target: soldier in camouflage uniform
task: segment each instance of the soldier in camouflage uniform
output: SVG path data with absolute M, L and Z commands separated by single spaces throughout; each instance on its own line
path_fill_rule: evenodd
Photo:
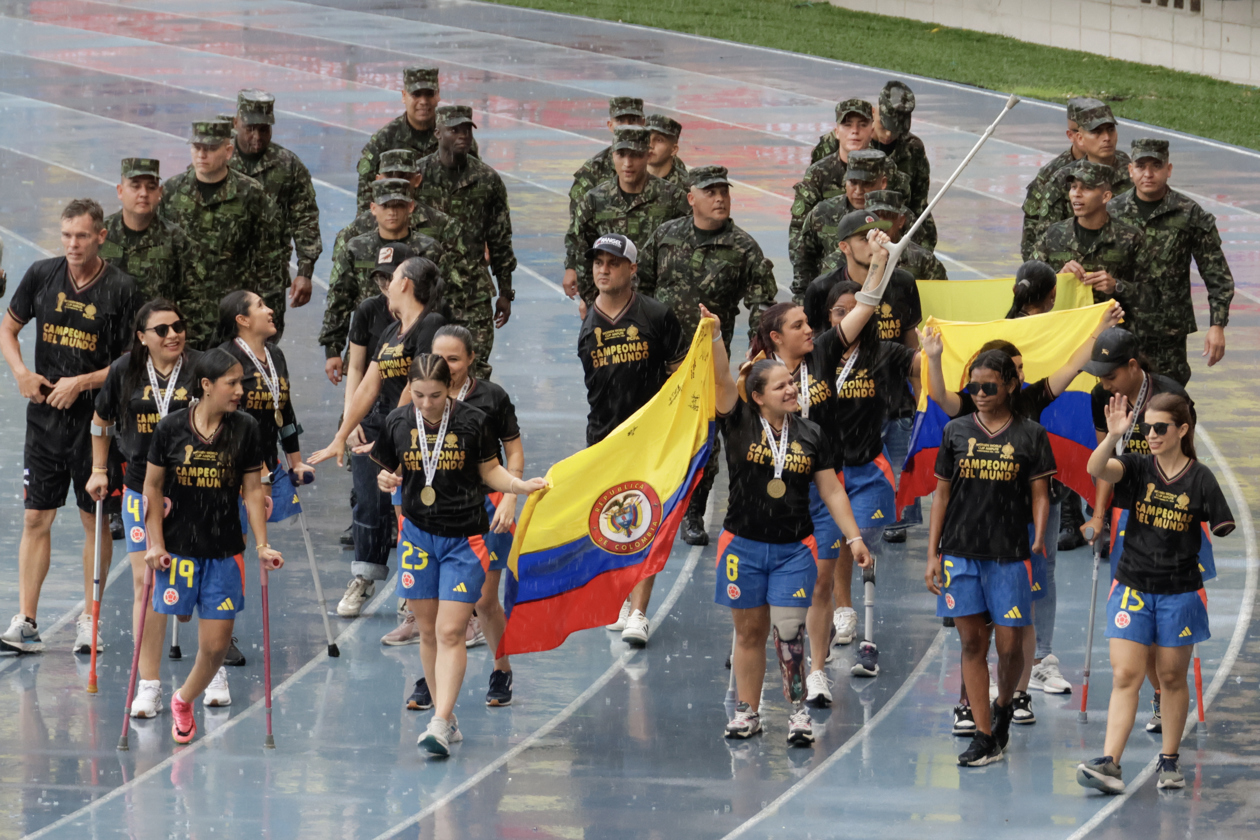
M 650 174 L 663 179 L 685 190 L 689 188 L 687 167 L 677 155 L 682 127 L 680 123 L 664 115 L 653 114 L 646 117 L 646 126 L 651 133 L 650 146 L 648 154 L 648 170 Z
M 375 229 L 350 239 L 345 247 L 335 258 L 330 278 L 323 324 L 318 341 L 325 349 L 326 359 L 339 358 L 345 349 L 351 315 L 364 299 L 380 292 L 371 276 L 382 250 L 396 244 L 406 245 L 416 255 L 426 257 L 440 266 L 444 263 L 443 247 L 433 238 L 409 227 L 409 217 L 414 205 L 410 182 L 400 179 L 384 179 L 373 182 L 373 200 L 369 209 L 377 223 Z
M 412 149 L 420 159 L 437 151 L 435 131 L 436 110 L 440 97 L 439 70 L 434 67 L 412 66 L 404 69 L 402 97 L 405 112 L 377 131 L 363 147 L 357 168 L 358 176 L 357 205 L 359 213 L 366 211 L 371 201 L 371 184 L 381 170 L 381 155 L 387 151 L 397 149 Z M 475 139 L 468 153 L 477 158 L 479 153 Z
M 421 186 L 416 197 L 453 218 L 459 227 L 462 252 L 476 257 L 476 273 L 458 283 L 452 282 L 443 294 L 450 307 L 453 321 L 469 329 L 473 337 L 476 356 L 474 377 L 489 378 L 492 369 L 488 363 L 494 340 L 494 330 L 507 324 L 515 295 L 512 286 L 512 274 L 517 264 L 512 245 L 512 229 L 506 189 L 501 178 L 493 168 L 469 154 L 475 126 L 469 106 L 440 106 L 437 112 L 438 151 L 418 161 Z M 498 296 L 492 307 L 490 300 L 495 291 L 490 278 L 492 271 L 498 286 Z M 490 271 L 482 260 L 488 250 Z
M 188 288 L 195 287 L 197 279 L 194 272 L 198 264 L 193 254 L 193 245 L 178 226 L 159 217 L 157 213 L 162 194 L 158 159 L 124 158 L 121 165 L 121 181 L 116 190 L 123 209 L 105 219 L 107 237 L 99 252 L 100 257 L 133 277 L 137 293 L 143 301 L 163 297 L 180 304 Z
M 888 232 L 890 239 L 895 243 L 899 243 L 904 233 L 914 222 L 914 218 L 898 192 L 892 190 L 868 191 L 864 208 L 892 225 Z M 932 251 L 911 240 L 898 259 L 897 268 L 904 270 L 917 280 L 948 280 L 947 273 L 942 263 Z M 822 262 L 822 271 L 830 271 L 843 262 L 843 254 L 837 250 L 841 257 L 832 264 L 830 256 Z
M 615 176 L 615 170 L 612 159 L 612 149 L 609 145 L 584 163 L 574 174 L 574 181 L 570 190 L 570 225 L 572 223 L 582 199 L 589 191 L 602 182 Z M 609 98 L 609 117 L 607 124 L 609 130 L 614 131 L 619 126 L 643 126 L 645 121 L 642 98 L 619 96 Z
M 638 255 L 638 289 L 670 307 L 681 324 L 684 335 L 693 335 L 700 319 L 699 304 L 704 305 L 721 320 L 722 338 L 729 351 L 741 297 L 749 312 L 749 335 L 755 333 L 762 311 L 773 303 L 777 290 L 771 264 L 755 240 L 731 220 L 729 181 L 726 167 L 706 166 L 692 169 L 689 197 L 693 215 L 664 223 L 647 240 Z M 702 520 L 708 496 L 718 471 L 719 449 L 715 440 L 714 450 L 684 518 L 683 539 L 694 546 L 708 543 Z
M 1072 98 L 1067 105 L 1067 136 L 1071 144 L 1070 148 L 1042 167 L 1028 187 L 1023 207 L 1024 219 L 1020 253 L 1025 261 L 1031 258 L 1035 244 L 1050 225 L 1072 217 L 1067 185 L 1056 176 L 1063 168 L 1082 158 L 1112 167 L 1114 171 L 1113 195 L 1119 196 L 1133 187 L 1128 172 L 1129 157 L 1116 147 L 1116 121 L 1109 106 L 1099 100 L 1090 98 Z
M 794 295 L 802 295 L 812 281 L 828 269 L 822 267 L 828 263 L 833 269 L 844 261 L 843 254 L 839 252 L 836 232 L 840 220 L 851 211 L 865 208 L 867 192 L 886 189 L 888 162 L 884 153 L 871 149 L 851 151 L 844 178 L 844 193 L 824 200 L 810 210 L 789 246 L 794 275 L 791 287 Z
M 271 141 L 274 122 L 274 96 L 261 90 L 246 89 L 238 93 L 238 110 L 234 122 L 234 153 L 228 163 L 232 168 L 258 181 L 276 204 L 281 220 L 282 251 L 275 269 L 275 285 L 282 289 L 290 285 L 289 263 L 292 251 L 296 248 L 297 264 L 288 301 L 282 293 L 276 300 L 266 299 L 267 305 L 276 312 L 277 325 L 281 324 L 286 306 L 301 307 L 309 301 L 312 293 L 311 275 L 322 248 L 317 201 L 310 173 L 295 153 Z
M 650 175 L 647 170 L 649 129 L 636 126 L 620 126 L 616 129 L 612 155 L 617 172 L 615 177 L 600 184 L 583 197 L 572 226 L 566 235 L 566 291 L 568 291 L 569 273 L 573 272 L 576 293 L 587 306 L 593 302 L 597 292 L 585 254 L 602 234 L 616 233 L 628 236 L 632 242 L 644 242 L 665 221 L 692 216 L 686 192 L 663 179 Z
M 1223 357 L 1225 350 L 1225 329 L 1234 292 L 1234 281 L 1223 252 L 1215 218 L 1189 197 L 1167 187 L 1172 171 L 1167 140 L 1139 139 L 1132 142 L 1130 172 L 1135 188 L 1109 201 L 1108 212 L 1114 218 L 1144 231 L 1150 256 L 1149 295 L 1157 304 L 1144 313 L 1137 335 L 1154 371 L 1174 379 L 1184 386 L 1192 375 L 1187 360 L 1186 337 L 1197 329 L 1191 296 L 1190 264 L 1192 257 L 1207 289 L 1211 322 L 1202 351 L 1210 367 Z
M 279 209 L 257 181 L 230 168 L 232 124 L 221 121 L 200 121 L 192 123 L 192 166 L 167 181 L 159 207 L 162 218 L 179 226 L 195 245 L 199 264 L 193 272 L 198 282 L 179 299 L 188 323 L 188 344 L 196 349 L 206 349 L 218 321 L 219 300 L 229 292 L 243 288 L 259 294 L 274 310 L 286 291 L 278 282 L 274 270 L 284 255 Z M 277 336 L 283 325 L 282 305 L 276 313 Z

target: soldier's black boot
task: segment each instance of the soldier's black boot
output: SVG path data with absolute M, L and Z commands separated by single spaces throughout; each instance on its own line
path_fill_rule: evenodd
M 1061 525 L 1057 546 L 1059 551 L 1070 551 L 1085 545 L 1086 541 L 1080 530 L 1085 522 L 1081 497 L 1072 491 L 1063 500 L 1061 506 Z
M 687 544 L 695 546 L 706 546 L 709 542 L 709 538 L 704 526 L 704 513 L 707 506 L 708 490 L 702 483 L 694 491 L 684 518 L 682 529 L 682 538 Z

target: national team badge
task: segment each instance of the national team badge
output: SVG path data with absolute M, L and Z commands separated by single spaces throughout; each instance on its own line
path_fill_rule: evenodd
M 738 600 L 741 595 L 741 591 L 738 585 L 734 583 L 728 583 L 726 591 L 729 599 L 734 600 Z
M 401 580 L 404 588 L 408 589 L 414 586 L 415 582 L 414 576 L 409 572 L 403 572 Z
M 1126 628 L 1130 625 L 1131 619 L 1129 613 L 1124 611 L 1119 611 L 1114 618 L 1114 623 L 1117 628 L 1122 629 Z
M 952 610 L 955 608 L 956 602 L 953 596 L 948 593 L 945 597 L 945 602 L 948 609 Z
M 628 481 L 611 487 L 598 497 L 591 510 L 588 521 L 589 535 L 598 547 L 613 554 L 624 555 L 636 553 L 650 545 L 662 521 L 662 507 L 658 495 L 650 485 L 641 481 Z
M 167 588 L 163 594 L 163 600 L 166 605 L 172 606 L 179 601 L 179 592 L 174 588 Z
M 140 543 L 145 541 L 145 532 L 143 528 L 139 526 L 135 526 L 130 529 L 130 540 L 134 543 Z

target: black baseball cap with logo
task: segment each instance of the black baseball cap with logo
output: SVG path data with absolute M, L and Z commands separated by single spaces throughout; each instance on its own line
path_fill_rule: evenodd
M 845 241 L 851 237 L 873 229 L 884 230 L 890 229 L 892 223 L 881 219 L 872 212 L 865 210 L 854 210 L 842 217 L 837 227 L 836 241 Z
M 619 234 L 606 234 L 599 237 L 585 253 L 585 259 L 592 260 L 600 253 L 606 253 L 626 259 L 633 264 L 637 264 L 637 248 L 629 237 Z
M 410 247 L 404 244 L 394 244 L 381 247 L 378 251 L 376 264 L 370 275 L 384 274 L 391 277 L 396 268 L 408 259 L 417 255 Z
M 1112 327 L 1101 333 L 1095 341 L 1090 360 L 1083 368 L 1085 372 L 1099 377 L 1108 375 L 1118 368 L 1138 356 L 1139 347 L 1136 335 L 1119 327 Z

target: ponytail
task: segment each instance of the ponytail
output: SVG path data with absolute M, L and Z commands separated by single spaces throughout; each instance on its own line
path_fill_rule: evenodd
M 1039 304 L 1047 300 L 1057 287 L 1057 277 L 1053 269 L 1046 263 L 1038 260 L 1029 260 L 1021 265 L 1015 275 L 1016 281 L 1013 287 L 1013 302 L 1005 318 L 1010 319 L 1019 317 L 1024 308 L 1030 304 Z

